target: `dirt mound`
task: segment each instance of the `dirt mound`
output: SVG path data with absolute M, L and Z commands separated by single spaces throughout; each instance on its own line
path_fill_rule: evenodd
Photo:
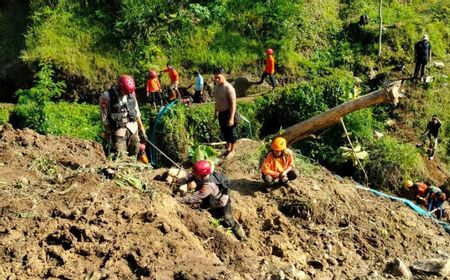
M 326 170 L 308 165 L 302 166 L 300 178 L 289 188 L 281 188 L 269 193 L 261 192 L 257 152 L 260 142 L 240 141 L 237 146 L 237 156 L 223 163 L 221 169 L 231 177 L 234 216 L 243 226 L 248 236 L 247 241 L 241 242 L 222 228 L 212 226 L 210 213 L 177 204 L 166 185 L 151 179 L 164 171 L 131 166 L 129 170 L 145 182 L 148 189 L 156 190 L 156 195 L 131 187 L 120 187 L 112 180 L 104 178 L 101 171 L 116 164 L 105 160 L 100 145 L 90 142 L 61 137 L 42 136 L 30 130 L 13 130 L 6 125 L 0 133 L 0 186 L 2 190 L 0 194 L 0 248 L 1 256 L 0 279 L 234 279 L 356 279 L 364 279 L 375 272 L 381 275 L 388 261 L 398 257 L 408 264 L 448 248 L 450 241 L 443 229 L 427 219 L 420 217 L 401 204 L 393 203 L 356 189 L 354 182 L 334 176 Z

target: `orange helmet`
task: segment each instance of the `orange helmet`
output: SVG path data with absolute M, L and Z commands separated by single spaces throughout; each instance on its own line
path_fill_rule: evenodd
M 266 54 L 268 55 L 272 55 L 273 53 L 273 49 L 269 48 L 267 49 L 266 50 Z
M 405 188 L 409 188 L 413 186 L 413 181 L 411 180 L 405 180 L 403 184 L 403 185 Z
M 286 139 L 285 139 L 282 137 L 276 137 L 272 142 L 271 147 L 273 150 L 280 151 L 284 151 L 286 149 L 287 143 Z

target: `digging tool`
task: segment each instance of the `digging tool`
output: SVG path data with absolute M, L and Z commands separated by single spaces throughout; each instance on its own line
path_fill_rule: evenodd
M 144 135 L 144 138 L 145 142 L 152 146 L 152 147 L 162 155 L 173 164 L 178 168 L 180 169 L 183 168 L 168 156 L 160 149 L 153 143 L 150 141 L 148 139 L 146 135 Z
M 144 138 L 146 142 L 150 145 L 157 151 L 167 159 L 178 168 L 178 171 L 176 177 L 178 177 L 180 172 L 181 172 L 182 166 L 178 164 L 168 156 L 160 149 L 153 143 L 150 141 L 148 139 L 146 135 L 144 135 Z M 174 181 L 172 181 L 169 187 L 174 191 Z

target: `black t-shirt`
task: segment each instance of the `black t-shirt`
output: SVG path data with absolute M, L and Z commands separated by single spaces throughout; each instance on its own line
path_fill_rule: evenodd
M 427 126 L 427 130 L 430 132 L 428 133 L 432 135 L 437 138 L 439 130 L 441 126 L 441 123 L 439 122 L 434 123 L 433 121 L 430 121 Z

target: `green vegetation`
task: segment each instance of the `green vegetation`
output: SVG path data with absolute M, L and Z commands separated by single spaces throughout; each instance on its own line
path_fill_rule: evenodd
M 52 80 L 54 72 L 50 64 L 41 64 L 41 70 L 36 75 L 36 85 L 29 89 L 23 89 L 18 91 L 17 94 L 19 97 L 17 106 L 15 108 L 15 113 L 22 125 L 35 129 L 42 133 L 46 133 L 45 121 L 46 123 L 46 116 L 44 111 L 46 104 L 48 104 L 52 98 L 59 96 L 64 92 L 65 87 L 65 83 L 61 82 L 55 82 Z
M 4 124 L 8 122 L 9 122 L 9 118 L 11 113 L 14 109 L 14 104 L 0 103 L 0 125 Z
M 56 135 L 64 135 L 84 139 L 93 140 L 101 142 L 101 132 L 103 128 L 100 119 L 98 106 L 63 102 L 59 102 L 57 103 L 51 103 L 46 105 L 44 112 L 46 116 L 45 129 L 45 133 Z
M 401 183 L 404 179 L 417 177 L 419 178 L 423 176 L 423 164 L 419 153 L 412 144 L 401 144 L 394 138 L 387 136 L 375 142 L 371 148 L 370 159 L 366 164 L 366 167 L 368 171 L 369 181 L 378 188 L 396 190 L 402 186 Z
M 117 74 L 126 72 L 135 76 L 138 85 L 143 85 L 147 69 L 161 70 L 168 61 L 180 71 L 182 85 L 188 85 L 192 70 L 200 69 L 205 75 L 218 66 L 224 67 L 232 78 L 238 75 L 258 75 L 263 68 L 264 51 L 268 46 L 274 49 L 279 73 L 294 82 L 251 101 L 239 101 L 238 110 L 250 123 L 243 121 L 239 126 L 240 136 L 264 138 L 321 112 L 380 87 L 383 81 L 371 80 L 367 74 L 372 71 L 386 74 L 387 79 L 409 76 L 412 71 L 414 45 L 425 32 L 429 35 L 433 48 L 433 59 L 448 62 L 450 26 L 449 16 L 450 4 L 447 0 L 407 1 L 383 1 L 383 36 L 382 55 L 378 58 L 378 0 L 332 0 L 260 1 L 234 0 L 193 1 L 138 0 L 52 1 L 31 0 L 28 9 L 22 0 L 16 12 L 10 5 L 0 13 L 0 32 L 8 34 L 0 39 L 0 56 L 8 60 L 21 54 L 20 59 L 34 69 L 39 65 L 33 88 L 18 90 L 19 101 L 13 112 L 16 123 L 33 128 L 43 133 L 72 136 L 100 141 L 99 136 L 101 129 L 97 105 L 66 103 L 57 100 L 65 96 L 65 82 L 72 96 L 84 95 L 85 100 L 97 100 L 97 94 L 107 88 Z M 392 106 L 386 105 L 361 110 L 344 117 L 351 140 L 370 156 L 363 161 L 373 187 L 395 189 L 404 177 L 424 177 L 421 151 L 406 142 L 416 142 L 385 126 L 387 119 L 399 117 Z M 187 146 L 220 141 L 220 133 L 212 104 L 188 107 L 179 104 L 162 119 L 156 144 L 177 161 L 185 161 L 188 156 Z M 408 112 L 405 128 L 412 130 L 412 134 L 423 131 L 431 115 L 436 114 L 444 121 L 438 157 L 450 162 L 450 98 L 447 93 L 449 70 L 447 65 L 444 69 L 432 69 L 428 72 L 435 77 L 434 82 L 411 91 L 412 98 L 402 101 L 403 110 Z M 341 174 L 362 178 L 361 172 L 342 147 L 349 147 L 341 127 L 336 125 L 296 144 L 294 148 L 302 152 L 304 158 L 311 158 Z M 145 104 L 141 108 L 146 128 L 150 133 L 158 112 Z M 24 39 L 18 35 L 24 28 L 24 20 L 13 19 L 30 15 Z M 5 122 L 11 108 L 0 108 L 0 123 Z M 359 17 L 366 13 L 370 19 L 368 25 L 358 25 Z M 397 73 L 391 70 L 400 63 L 406 64 L 406 71 Z M 380 139 L 374 138 L 374 130 L 386 135 Z M 165 74 L 162 78 L 163 84 L 168 82 Z
M 271 2 L 240 0 L 191 2 L 184 0 L 174 3 L 161 0 L 75 1 L 63 0 L 56 3 L 35 0 L 30 1 L 31 21 L 26 34 L 26 45 L 21 58 L 27 62 L 51 62 L 67 76 L 81 77 L 87 88 L 100 90 L 118 73 L 127 72 L 134 75 L 141 85 L 144 81 L 146 68 L 162 69 L 169 61 L 179 69 L 182 75 L 182 83 L 187 83 L 186 74 L 198 68 L 206 72 L 220 65 L 233 72 L 259 72 L 262 66 L 264 48 L 275 48 L 278 65 L 290 73 L 296 75 L 314 75 L 330 67 L 337 67 L 360 73 L 380 62 L 387 66 L 399 62 L 411 62 L 414 43 L 426 32 L 433 42 L 433 53 L 438 58 L 442 58 L 448 53 L 449 25 L 448 13 L 450 4 L 444 0 L 432 0 L 408 4 L 404 1 L 385 1 L 383 8 L 384 33 L 382 60 L 377 59 L 377 38 L 378 34 L 377 13 L 378 1 L 340 1 L 334 0 L 314 1 L 302 0 L 292 1 L 284 0 Z M 356 25 L 360 15 L 366 13 L 371 20 L 367 26 Z

